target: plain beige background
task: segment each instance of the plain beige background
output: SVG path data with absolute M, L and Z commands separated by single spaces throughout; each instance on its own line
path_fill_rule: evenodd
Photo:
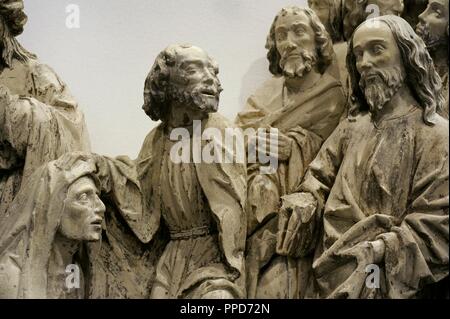
M 142 95 L 144 80 L 157 54 L 168 45 L 174 43 L 191 43 L 201 47 L 217 60 L 220 66 L 220 77 L 223 87 L 219 112 L 231 119 L 241 110 L 247 97 L 266 79 L 270 77 L 266 59 L 265 40 L 274 17 L 283 6 L 294 4 L 301 6 L 306 5 L 306 0 L 290 1 L 268 0 L 59 0 L 24 0 L 25 10 L 29 18 L 24 32 L 19 38 L 22 44 L 55 70 L 69 86 L 85 113 L 91 137 L 93 152 L 113 156 L 125 154 L 135 159 L 146 135 L 156 124 L 149 119 L 141 109 L 143 100 Z M 66 7 L 71 4 L 79 5 L 80 13 L 80 28 L 70 29 L 66 27 Z

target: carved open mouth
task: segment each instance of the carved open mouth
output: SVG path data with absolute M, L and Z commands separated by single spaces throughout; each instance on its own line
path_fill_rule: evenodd
M 97 219 L 92 222 L 91 223 L 92 227 L 93 226 L 101 227 L 102 225 L 102 223 L 103 219 Z
M 216 97 L 217 94 L 216 91 L 208 89 L 205 89 L 200 91 L 201 94 L 213 97 Z

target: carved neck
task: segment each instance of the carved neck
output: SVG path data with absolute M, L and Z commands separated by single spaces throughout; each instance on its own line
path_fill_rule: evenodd
M 60 266 L 64 268 L 68 265 L 73 263 L 73 258 L 75 254 L 80 248 L 81 242 L 74 240 L 69 239 L 65 237 L 58 232 L 56 233 L 53 245 L 53 261 L 56 263 L 55 266 Z
M 316 85 L 320 78 L 321 78 L 321 74 L 315 68 L 301 77 L 290 78 L 286 77 L 285 78 L 285 83 L 288 93 L 295 94 L 300 92 L 305 91 Z
M 202 120 L 207 117 L 208 114 L 205 112 L 196 108 L 184 105 L 177 102 L 173 102 L 171 106 L 171 110 L 168 119 L 166 123 L 169 128 L 192 126 L 194 120 Z
M 413 96 L 407 84 L 404 84 L 392 98 L 389 102 L 384 105 L 382 110 L 371 114 L 372 119 L 376 125 L 385 120 L 387 120 L 403 116 L 409 113 L 409 112 L 420 104 L 417 101 Z

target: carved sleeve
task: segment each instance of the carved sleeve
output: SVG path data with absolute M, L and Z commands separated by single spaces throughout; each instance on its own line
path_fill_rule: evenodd
M 30 74 L 31 79 L 29 81 L 31 88 L 30 90 L 35 98 L 41 102 L 55 107 L 70 108 L 77 108 L 77 103 L 66 85 L 50 67 L 44 64 L 36 64 L 33 68 Z
M 342 161 L 344 150 L 343 150 L 347 132 L 347 121 L 343 121 L 323 144 L 318 154 L 309 166 L 302 184 L 294 191 L 299 192 L 307 192 L 312 194 L 316 199 L 318 203 L 318 212 L 322 212 L 327 198 L 334 183 Z
M 448 177 L 448 137 L 439 136 L 433 140 L 427 139 L 422 143 L 418 142 L 419 146 L 418 159 L 411 189 L 411 203 L 404 219 L 398 227 L 392 227 L 390 231 L 378 237 L 384 240 L 386 246 L 385 257 L 385 262 L 387 281 L 391 298 L 406 298 L 411 297 L 426 284 L 434 283 L 448 276 L 449 244 L 449 201 L 448 192 L 449 188 Z

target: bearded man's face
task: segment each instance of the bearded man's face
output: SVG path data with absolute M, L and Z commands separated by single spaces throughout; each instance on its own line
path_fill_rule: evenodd
M 171 95 L 172 99 L 184 104 L 188 107 L 192 107 L 205 113 L 216 112 L 218 108 L 220 92 L 222 91 L 221 85 L 217 76 L 218 70 L 209 56 L 200 48 L 192 46 L 187 48 L 180 49 L 177 53 L 177 60 L 175 66 L 171 68 L 170 74 L 171 84 Z
M 429 0 L 429 3 L 426 9 L 419 17 L 419 22 L 416 28 L 417 34 L 422 38 L 429 49 L 432 50 L 439 46 L 447 44 L 448 38 L 449 14 L 449 0 Z
M 353 40 L 353 53 L 356 58 L 356 68 L 360 75 L 360 87 L 364 94 L 372 114 L 382 112 L 383 108 L 392 98 L 404 84 L 406 75 L 400 52 L 395 39 L 389 27 L 384 23 L 373 24 L 365 23 L 355 32 Z
M 303 13 L 295 14 L 287 12 L 285 15 L 281 15 L 278 19 L 275 28 L 275 35 L 276 45 L 280 58 L 280 66 L 283 71 L 284 76 L 291 78 L 296 77 L 303 77 L 306 73 L 310 72 L 317 62 L 317 56 L 315 34 L 310 24 L 309 17 Z

